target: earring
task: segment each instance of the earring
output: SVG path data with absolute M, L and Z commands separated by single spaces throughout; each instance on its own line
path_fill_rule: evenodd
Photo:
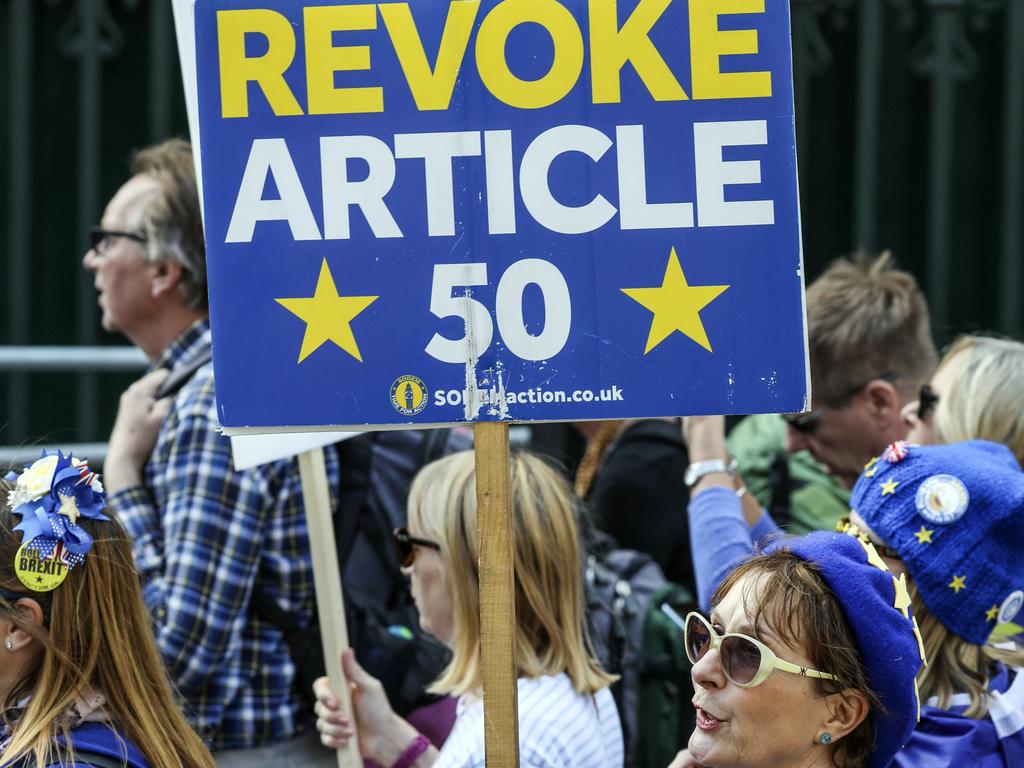
M 13 643 L 13 642 L 9 637 L 5 642 L 5 646 L 7 651 L 12 652 L 14 648 Z
M 830 744 L 832 740 L 832 736 L 828 732 L 824 732 L 819 736 L 819 741 L 822 745 L 826 745 Z

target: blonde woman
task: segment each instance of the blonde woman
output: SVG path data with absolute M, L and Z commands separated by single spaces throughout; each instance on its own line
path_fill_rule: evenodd
M 518 693 L 520 752 L 523 764 L 559 768 L 622 768 L 624 740 L 609 686 L 615 679 L 603 671 L 588 650 L 585 634 L 581 551 L 573 493 L 560 475 L 537 458 L 520 452 L 511 458 L 516 627 L 515 656 L 519 678 Z M 383 766 L 482 766 L 484 745 L 478 590 L 478 556 L 474 456 L 465 451 L 430 464 L 419 473 L 410 491 L 408 528 L 394 532 L 419 613 L 421 627 L 452 649 L 452 660 L 430 690 L 460 697 L 454 729 L 440 752 L 392 711 L 380 684 L 361 669 L 349 651 L 343 657 L 344 672 L 353 685 L 361 754 Z M 341 748 L 353 735 L 348 714 L 341 712 L 325 678 L 316 684 L 318 725 L 324 745 Z
M 958 338 L 949 348 L 929 382 L 921 387 L 918 399 L 904 407 L 903 416 L 909 429 L 908 442 L 926 444 L 941 442 L 953 443 L 971 439 L 982 439 L 1006 444 L 1020 463 L 1024 464 L 1024 344 L 1014 340 L 976 335 L 965 335 Z
M 0 488 L 0 698 L 3 706 L 0 763 L 4 766 L 122 766 L 137 768 L 214 768 L 213 758 L 198 736 L 191 730 L 177 706 L 157 650 L 141 595 L 129 540 L 120 524 L 105 514 L 105 495 L 97 477 L 83 461 L 57 454 L 44 456 L 19 475 L 10 474 Z

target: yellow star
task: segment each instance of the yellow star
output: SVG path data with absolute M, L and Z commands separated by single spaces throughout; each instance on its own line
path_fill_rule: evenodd
M 327 262 L 325 258 L 322 263 L 314 295 L 306 298 L 280 298 L 275 301 L 307 323 L 298 360 L 299 364 L 325 342 L 331 341 L 362 363 L 362 358 L 350 325 L 354 318 L 376 300 L 379 296 L 339 296 Z
M 987 621 L 995 621 L 998 615 L 999 611 L 999 606 L 993 605 L 985 614 Z
M 909 618 L 909 612 L 908 610 L 912 603 L 907 586 L 905 573 L 901 573 L 898 579 L 894 576 L 893 580 L 895 591 L 894 607 L 902 613 L 905 618 Z
M 700 317 L 699 312 L 727 289 L 729 285 L 703 286 L 689 286 L 682 271 L 674 246 L 670 253 L 661 287 L 633 288 L 622 288 L 621 291 L 652 312 L 653 316 L 645 350 L 646 355 L 675 331 L 679 331 L 711 353 L 712 348 Z
M 872 457 L 868 463 L 864 465 L 864 469 L 867 470 L 871 469 L 878 461 L 878 457 Z
M 918 540 L 918 544 L 928 544 L 932 543 L 932 535 L 934 534 L 934 530 L 930 530 L 922 525 L 920 530 L 914 533 Z
M 889 571 L 888 567 L 874 546 L 866 536 L 862 538 L 858 535 L 858 540 L 861 544 L 867 555 L 868 563 L 884 571 Z
M 912 617 L 913 630 L 918 643 L 919 654 L 924 666 L 929 666 L 924 647 L 923 637 L 920 631 L 916 616 Z
M 80 515 L 75 498 L 73 496 L 61 495 L 60 506 L 57 513 L 67 517 L 71 525 L 76 525 Z
M 866 469 L 863 473 L 865 477 L 870 478 L 874 477 L 877 471 L 878 467 L 873 467 Z
M 952 589 L 958 594 L 960 590 L 966 588 L 965 579 L 966 581 L 966 576 L 958 576 L 954 574 L 952 582 L 947 586 Z
M 882 483 L 881 487 L 883 496 L 890 495 L 894 494 L 896 488 L 899 484 L 898 482 L 893 480 L 891 478 L 883 483 Z

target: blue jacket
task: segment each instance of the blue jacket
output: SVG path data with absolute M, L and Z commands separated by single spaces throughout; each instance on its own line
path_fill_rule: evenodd
M 71 740 L 75 747 L 75 761 L 64 768 L 93 768 L 89 758 L 93 755 L 114 760 L 125 768 L 150 768 L 150 764 L 145 759 L 133 743 L 104 723 L 83 723 L 71 731 Z M 57 742 L 63 744 L 63 739 L 57 738 Z M 55 763 L 51 766 L 59 765 Z
M 980 720 L 963 717 L 964 705 L 954 697 L 954 706 L 946 710 L 931 706 L 922 706 L 921 719 L 910 740 L 897 755 L 891 765 L 895 768 L 957 768 L 961 766 L 973 768 L 1024 768 L 1024 674 L 1019 670 L 1009 673 L 1004 667 L 989 684 L 995 700 L 988 716 Z

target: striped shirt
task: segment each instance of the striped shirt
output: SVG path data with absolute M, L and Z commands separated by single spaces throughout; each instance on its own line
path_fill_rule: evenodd
M 250 614 L 250 598 L 255 588 L 307 625 L 313 617 L 314 597 L 311 559 L 296 459 L 276 462 L 240 472 L 233 470 L 230 440 L 219 432 L 211 362 L 200 368 L 177 394 L 145 469 L 144 485 L 112 493 L 108 502 L 131 534 L 145 601 L 153 616 L 156 639 L 172 680 L 185 701 L 190 721 L 215 749 L 253 748 L 284 741 L 304 731 L 309 725 L 293 686 L 294 668 L 280 631 Z M 210 347 L 209 319 L 195 323 L 170 345 L 155 365 L 172 369 L 184 367 Z M 331 493 L 338 485 L 337 453 L 325 451 Z
M 518 680 L 518 704 L 520 755 L 520 765 L 532 768 L 622 768 L 624 759 L 623 735 L 615 703 L 609 688 L 605 688 L 593 695 L 581 695 L 575 691 L 568 676 L 564 673 L 554 676 Z M 432 768 L 484 768 L 484 724 L 482 699 L 476 698 L 470 702 L 464 696 L 458 705 L 455 725 Z

